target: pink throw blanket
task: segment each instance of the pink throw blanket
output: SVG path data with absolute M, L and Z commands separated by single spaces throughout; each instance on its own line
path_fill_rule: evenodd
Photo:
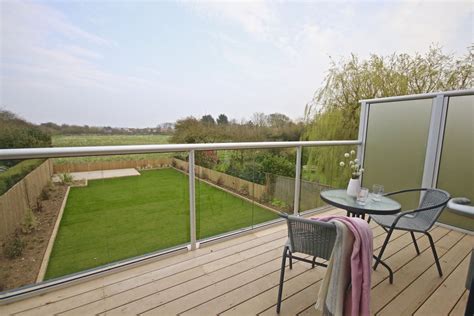
M 354 238 L 352 252 L 350 258 L 350 279 L 351 285 L 348 290 L 344 299 L 344 315 L 350 315 L 354 316 L 363 315 L 370 315 L 370 302 L 371 280 L 372 266 L 373 244 L 373 235 L 369 225 L 366 221 L 359 218 L 340 216 L 331 216 L 319 218 L 311 218 L 315 220 L 327 222 L 332 221 L 338 221 L 344 223 L 347 228 L 352 232 Z M 338 284 L 339 280 L 329 280 L 330 283 L 335 282 L 336 286 L 343 286 Z M 335 295 L 328 292 L 327 295 Z

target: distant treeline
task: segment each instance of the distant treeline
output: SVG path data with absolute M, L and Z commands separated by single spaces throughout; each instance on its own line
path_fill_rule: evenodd
M 108 135 L 139 135 L 162 134 L 171 134 L 173 131 L 174 123 L 165 123 L 161 124 L 156 127 L 152 128 L 124 128 L 105 126 L 92 126 L 84 125 L 82 126 L 78 125 L 58 124 L 49 122 L 47 123 L 42 123 L 40 126 L 43 130 L 53 135 L 77 135 L 81 134 Z
M 225 114 L 220 114 L 216 120 L 210 115 L 205 115 L 200 118 L 190 117 L 176 121 L 171 143 L 203 143 L 226 142 L 265 141 L 298 141 L 303 133 L 304 126 L 302 122 L 294 122 L 286 115 L 279 113 L 268 114 L 260 113 L 254 113 L 250 120 L 243 120 L 239 122 L 236 120 L 229 120 Z
M 38 126 L 27 121 L 19 117 L 14 113 L 4 110 L 0 110 L 0 148 L 4 149 L 9 148 L 23 148 L 46 147 L 51 147 L 51 136 L 49 133 Z

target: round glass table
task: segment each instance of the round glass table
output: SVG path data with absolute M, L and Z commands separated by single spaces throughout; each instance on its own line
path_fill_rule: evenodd
M 346 190 L 342 189 L 333 189 L 331 190 L 327 190 L 320 193 L 322 200 L 331 205 L 346 210 L 347 212 L 347 216 L 360 217 L 365 220 L 365 214 L 391 215 L 399 213 L 401 210 L 401 206 L 398 202 L 387 197 L 382 196 L 378 199 L 375 199 L 374 195 L 370 193 L 365 203 L 360 205 L 355 198 L 347 195 Z M 377 255 L 372 257 L 388 270 L 389 274 L 389 282 L 393 284 L 393 273 L 390 267 L 382 260 L 378 259 Z
M 359 204 L 354 197 L 348 196 L 345 189 L 335 189 L 333 190 L 327 190 L 320 193 L 322 200 L 331 205 L 342 209 L 347 210 L 348 216 L 352 216 L 365 218 L 365 214 L 369 214 L 387 215 L 396 214 L 401 211 L 401 205 L 396 201 L 382 195 L 379 199 L 375 199 L 374 195 L 370 193 L 365 204 Z

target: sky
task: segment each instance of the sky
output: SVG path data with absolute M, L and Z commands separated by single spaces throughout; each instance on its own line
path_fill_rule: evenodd
M 254 112 L 283 113 L 294 119 L 303 117 L 305 106 L 322 84 L 332 58 L 336 60 L 356 54 L 365 59 L 372 53 L 386 55 L 394 53 L 425 53 L 433 42 L 441 45 L 445 52 L 461 56 L 474 41 L 474 4 L 470 1 L 409 1 L 405 2 L 383 1 L 361 2 L 323 1 L 199 1 L 16 1 L 0 0 L 0 60 L 0 107 L 15 112 L 29 121 L 125 127 L 150 127 L 189 116 L 201 117 L 206 114 L 217 116 L 221 113 L 238 120 L 251 117 Z

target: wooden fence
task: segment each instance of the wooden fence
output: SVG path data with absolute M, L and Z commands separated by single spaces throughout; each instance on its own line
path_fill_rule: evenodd
M 103 161 L 99 161 L 87 163 L 68 163 L 54 164 L 54 173 L 78 172 L 82 172 L 102 170 L 123 169 L 129 168 L 144 169 L 161 168 L 166 167 L 170 167 L 172 163 L 172 158 L 162 158 L 160 159 L 153 159 L 131 160 Z
M 292 208 L 294 202 L 295 178 L 276 175 L 270 175 L 272 176 L 267 176 L 268 194 L 271 199 L 279 200 Z M 307 180 L 301 180 L 300 189 L 300 211 L 308 210 L 323 206 L 325 204 L 320 197 L 320 191 L 331 187 L 329 186 L 315 182 L 305 181 Z
M 258 201 L 262 201 L 267 191 L 267 186 L 258 184 L 245 180 L 223 173 L 196 165 L 195 168 L 195 172 L 196 176 L 202 179 L 207 180 L 216 184 L 230 189 L 234 191 L 248 196 Z M 173 159 L 173 165 L 177 168 L 188 172 L 188 162 L 181 160 L 177 159 Z
M 38 199 L 43 189 L 49 182 L 53 173 L 52 161 L 48 159 L 11 188 L 0 197 L 0 243 L 2 242 L 18 228 L 20 227 L 24 220 L 27 210 L 35 207 Z

